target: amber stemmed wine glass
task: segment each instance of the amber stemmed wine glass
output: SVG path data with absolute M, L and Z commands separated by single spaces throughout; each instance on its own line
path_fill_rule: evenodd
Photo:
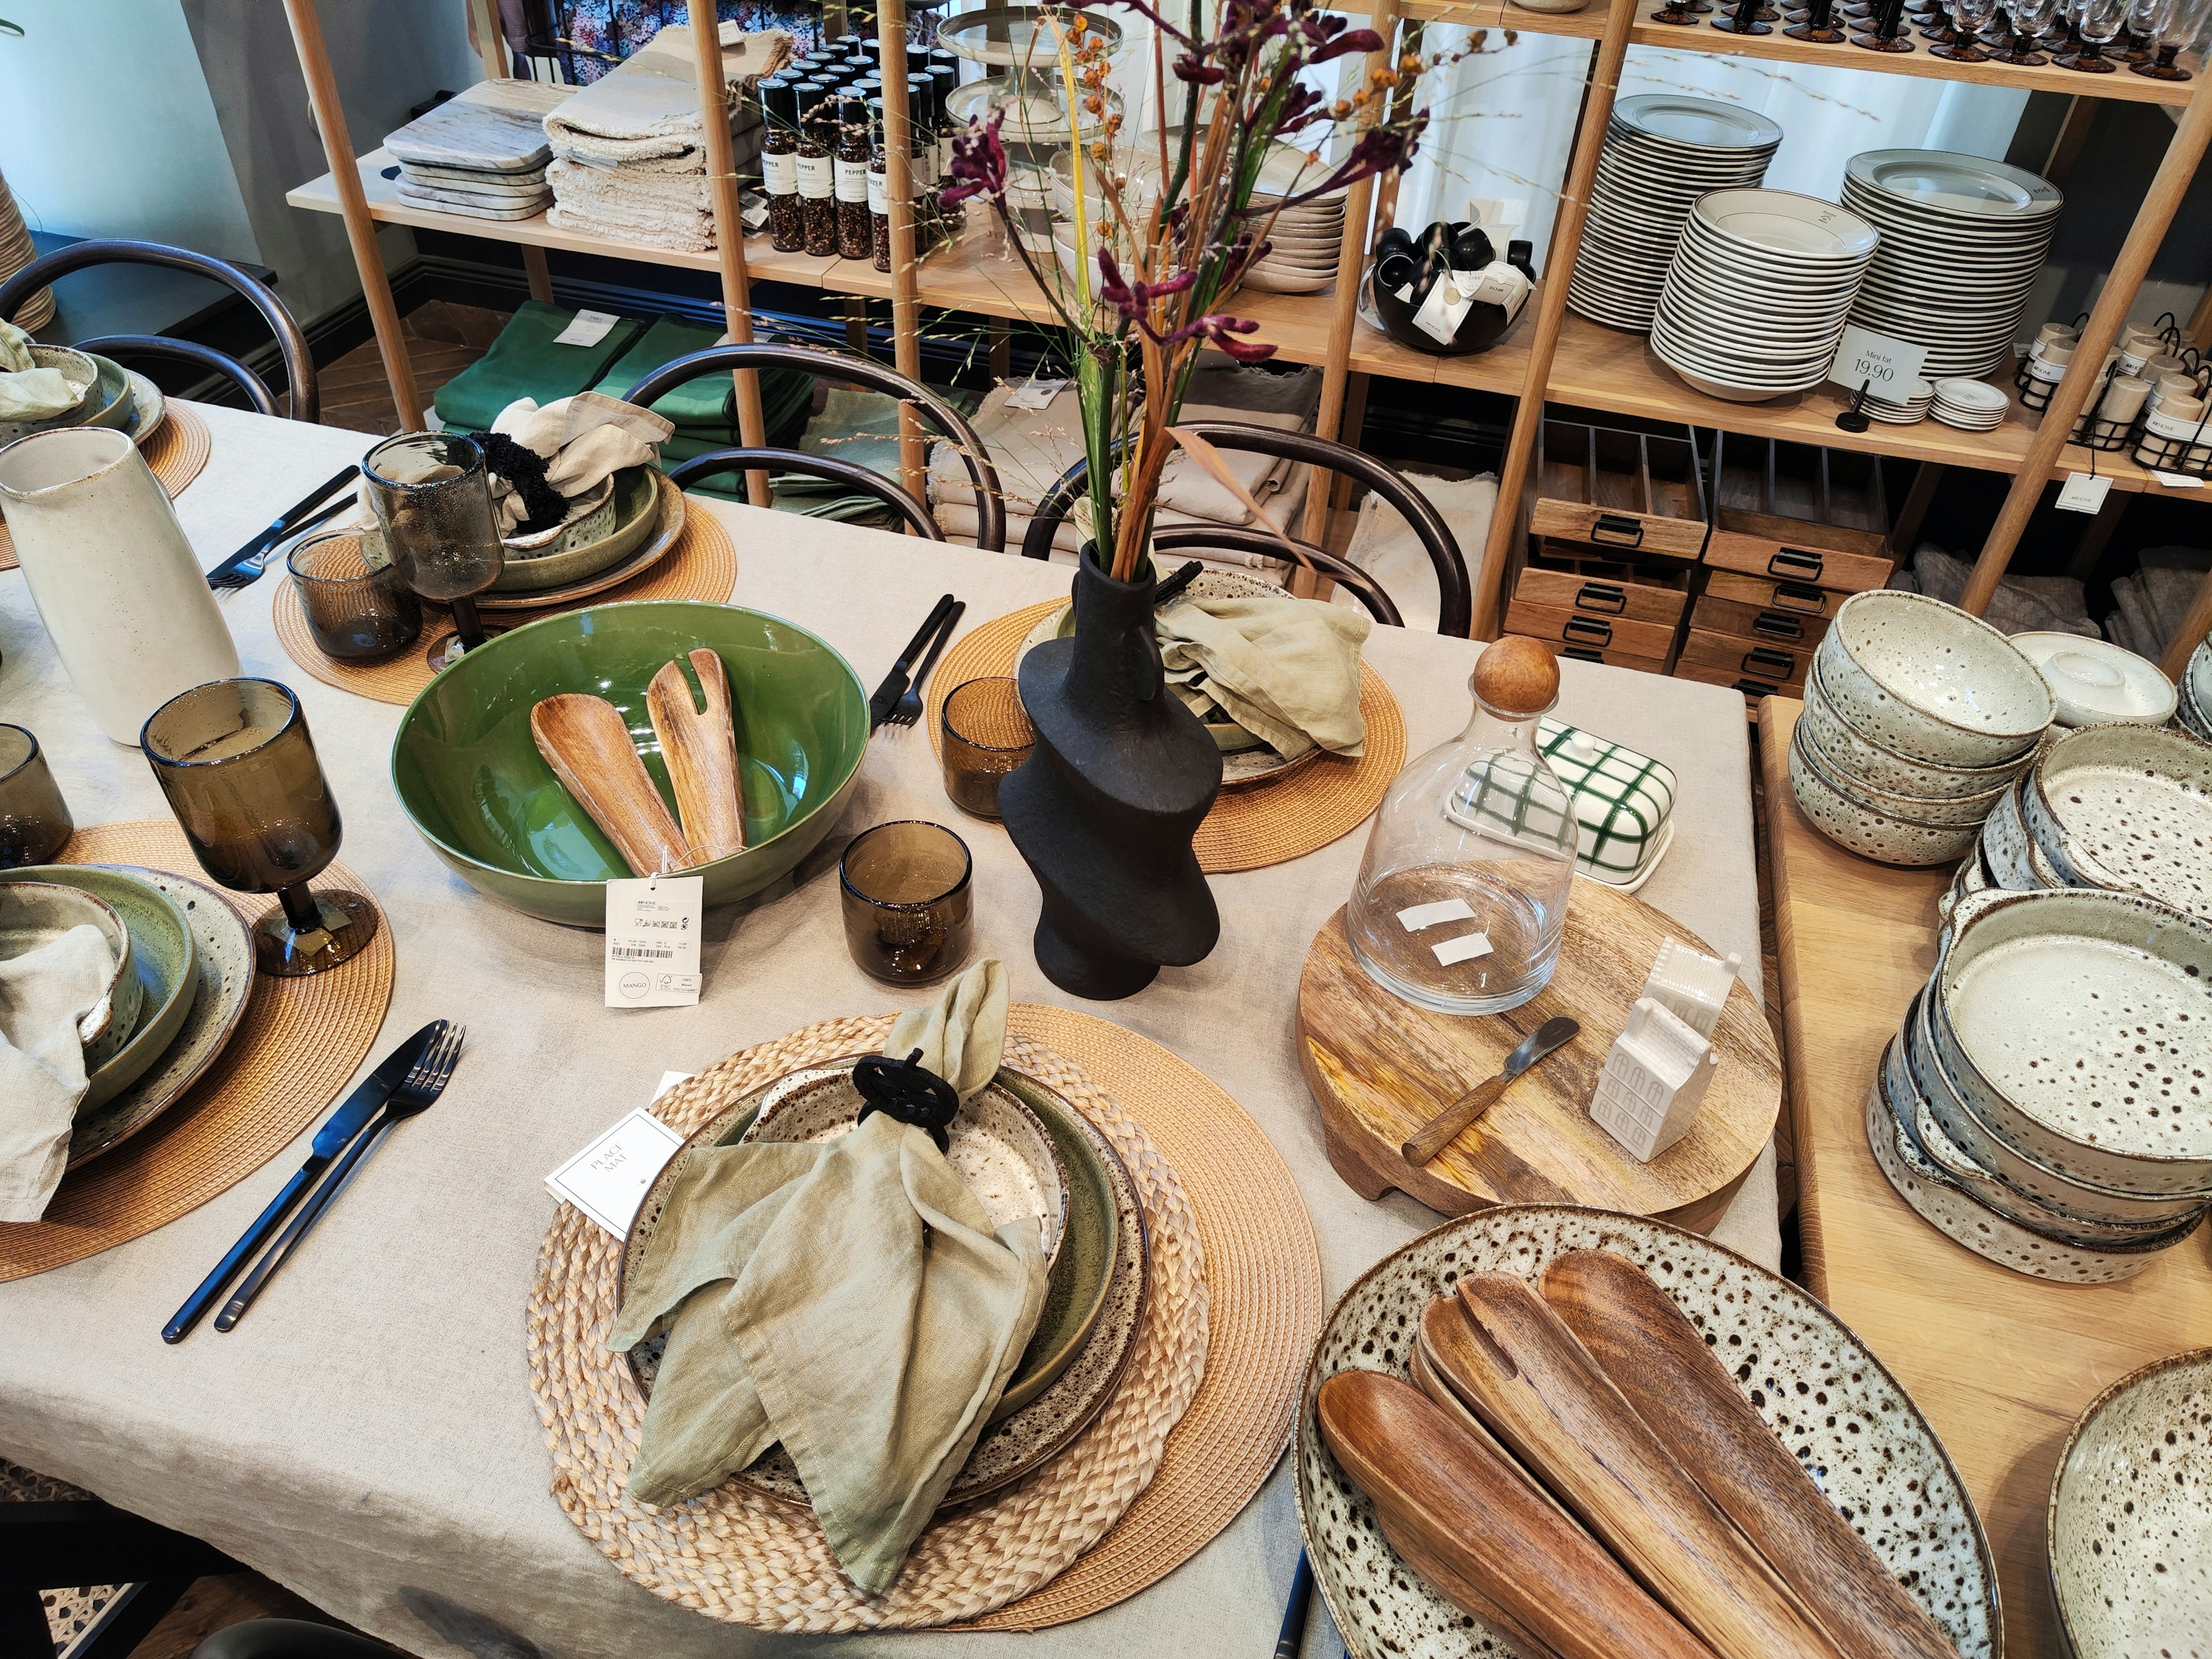
M 1953 23 L 1952 38 L 1948 43 L 1930 47 L 1931 55 L 1948 61 L 1966 64 L 1987 62 L 1991 54 L 1979 44 L 1980 31 L 1989 23 L 1996 9 L 1996 0 L 1950 0 L 1950 16 Z
M 2044 66 L 2049 63 L 2048 56 L 2036 49 L 2039 38 L 2051 27 L 2062 0 L 2013 0 L 2007 11 L 2012 32 L 2008 46 L 1995 55 L 1993 61 L 2023 67 Z
M 2209 28 L 2212 30 L 2212 0 L 2180 0 L 2169 10 L 2149 58 L 2131 66 L 2134 73 L 2161 81 L 2180 81 L 2191 78 L 2190 72 L 2179 68 L 2174 61 L 2181 51 L 2204 46 Z
M 451 607 L 457 632 L 432 650 L 430 666 L 440 671 L 486 641 L 473 597 L 490 587 L 503 570 L 504 557 L 482 450 L 472 440 L 455 433 L 403 433 L 371 448 L 362 464 L 372 503 L 392 566 L 416 595 Z
M 2128 12 L 2130 0 L 2072 0 L 2069 12 L 2080 45 L 2075 51 L 2060 56 L 2058 62 L 2066 68 L 2083 72 L 2106 74 L 2113 72 L 2118 64 L 2105 54 L 2104 48 L 2117 38 Z
M 234 891 L 276 895 L 280 903 L 253 927 L 258 966 L 274 977 L 301 977 L 333 969 L 356 956 L 375 937 L 376 908 L 360 894 L 341 890 L 311 892 L 308 883 L 328 866 L 341 844 L 342 822 L 295 696 L 274 681 L 240 678 L 209 683 L 179 695 L 156 709 L 142 729 L 141 745 L 199 864 L 215 882 Z

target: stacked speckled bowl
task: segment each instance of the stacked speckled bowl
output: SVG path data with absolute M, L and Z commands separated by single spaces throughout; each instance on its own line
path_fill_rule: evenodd
M 2034 666 L 1996 629 L 1959 609 L 1920 594 L 1877 589 L 1847 599 L 1816 652 L 1805 683 L 1805 707 L 1792 738 L 1789 766 L 1793 793 L 1808 818 L 1829 838 L 1854 853 L 1894 865 L 1923 866 L 1951 862 L 1972 848 L 1983 823 L 2031 761 L 2054 713 L 2048 688 Z

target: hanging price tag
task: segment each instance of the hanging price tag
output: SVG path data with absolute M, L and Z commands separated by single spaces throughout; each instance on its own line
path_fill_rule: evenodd
M 580 310 L 569 324 L 554 337 L 553 343 L 567 345 L 590 346 L 598 344 L 621 319 L 617 315 L 589 310 Z
M 1920 376 L 1928 350 L 1924 346 L 1854 326 L 1847 326 L 1843 332 L 1827 378 L 1854 391 L 1870 381 L 1872 394 L 1889 401 L 1903 401 Z
M 2059 509 L 2094 514 L 2101 507 L 2112 482 L 2109 477 L 2076 472 L 2069 474 L 2056 502 Z
M 663 876 L 606 882 L 605 1005 L 610 1007 L 653 1007 L 696 1005 L 701 994 L 700 936 L 703 908 L 703 878 Z

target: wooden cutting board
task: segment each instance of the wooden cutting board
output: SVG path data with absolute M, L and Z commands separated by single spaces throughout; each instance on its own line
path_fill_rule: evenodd
M 1575 880 L 1558 967 L 1548 987 L 1530 1002 L 1500 1016 L 1457 1017 L 1437 1014 L 1398 999 L 1368 976 L 1351 954 L 1340 909 L 1313 940 L 1300 984 L 1299 1060 L 1320 1111 L 1331 1164 L 1356 1193 L 1374 1200 L 1394 1187 L 1433 1208 L 1454 1215 L 1504 1202 L 1571 1203 L 1651 1216 L 1704 1232 L 1723 1212 L 1773 1131 L 1781 1103 L 1781 1065 L 1774 1037 L 1755 997 L 1740 979 L 1733 987 L 1713 1037 L 1720 1062 L 1695 1126 L 1651 1164 L 1641 1164 L 1590 1118 L 1588 1109 L 1603 1065 L 1665 938 L 1717 956 L 1701 939 L 1636 897 L 1595 881 Z M 1486 1115 L 1425 1166 L 1410 1166 L 1398 1150 L 1409 1134 L 1468 1090 L 1496 1073 L 1507 1054 L 1535 1026 L 1559 1014 L 1581 1021 L 1581 1036 L 1518 1079 Z

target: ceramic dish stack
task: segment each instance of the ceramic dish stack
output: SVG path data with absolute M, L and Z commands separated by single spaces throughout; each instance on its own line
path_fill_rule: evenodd
M 1886 398 L 1869 391 L 1862 406 L 1864 413 L 1876 422 L 1902 425 L 1917 423 L 1929 415 L 1936 398 L 1936 390 L 1927 380 L 1916 379 L 1899 396 Z
M 70 348 L 34 344 L 30 347 L 35 367 L 57 368 L 79 400 L 70 410 L 41 419 L 0 421 L 0 446 L 34 432 L 80 426 L 104 427 L 125 431 L 141 449 L 163 425 L 167 417 L 165 398 L 151 380 L 101 356 Z
M 1893 149 L 1863 153 L 1848 161 L 1840 200 L 1881 231 L 1881 242 L 1850 314 L 1852 324 L 1927 347 L 1922 374 L 1933 383 L 1949 376 L 1978 377 L 2010 363 L 2012 342 L 2050 245 L 2063 198 L 2046 179 L 2002 162 L 1944 152 Z
M 1991 430 L 2003 422 L 2011 402 L 2001 389 L 1985 381 L 1952 375 L 1933 382 L 1930 412 L 1938 422 L 1964 430 Z
M 1835 204 L 1784 191 L 1740 188 L 1706 194 L 1694 202 L 1668 270 L 1650 331 L 1652 351 L 1693 387 L 1727 402 L 1762 402 L 1819 385 L 1826 378 L 1842 330 L 1880 238 L 1870 224 Z
M 2153 662 L 2103 639 L 2061 632 L 2027 632 L 2011 635 L 2011 642 L 2038 667 L 2052 693 L 2057 725 L 2069 728 L 2108 724 L 2164 726 L 2176 714 L 2177 688 Z
M 1932 1225 L 1969 1249 L 2023 1273 L 2069 1283 L 2106 1283 L 2132 1276 L 2197 1231 L 2212 1194 L 2212 1039 L 2204 1008 L 2212 973 L 2212 925 L 2132 893 L 2077 890 L 1974 893 L 1952 903 L 1934 972 L 1889 1044 L 1866 1103 L 1866 1132 L 1877 1164 L 1903 1200 Z
M 2197 645 L 2177 687 L 2178 701 L 2176 717 L 2179 725 L 2200 738 L 2212 742 L 2212 639 Z
M 1579 314 L 1610 327 L 1649 331 L 1670 263 L 1693 202 L 1710 191 L 1758 185 L 1783 135 L 1780 127 L 1764 116 L 1717 101 L 1671 94 L 1650 94 L 1620 100 L 1613 108 L 1590 197 L 1583 235 L 1571 273 L 1567 305 Z
M 1264 292 L 1315 293 L 1332 286 L 1338 268 L 1346 212 L 1348 186 L 1312 201 L 1276 209 L 1269 233 L 1270 252 L 1244 273 L 1243 286 Z M 1290 144 L 1277 144 L 1263 166 L 1250 202 L 1255 211 L 1262 213 L 1293 195 L 1318 185 L 1327 176 L 1325 167 L 1306 161 L 1306 153 Z
M 1829 838 L 1854 853 L 1895 865 L 1929 866 L 1957 860 L 1973 846 L 1982 826 L 2030 763 L 2055 711 L 2048 689 L 2034 665 L 1995 628 L 1941 600 L 1895 590 L 1872 590 L 1847 599 L 1814 653 L 1805 682 L 1805 706 L 1792 738 L 1789 764 L 1793 794 L 1806 816 Z

